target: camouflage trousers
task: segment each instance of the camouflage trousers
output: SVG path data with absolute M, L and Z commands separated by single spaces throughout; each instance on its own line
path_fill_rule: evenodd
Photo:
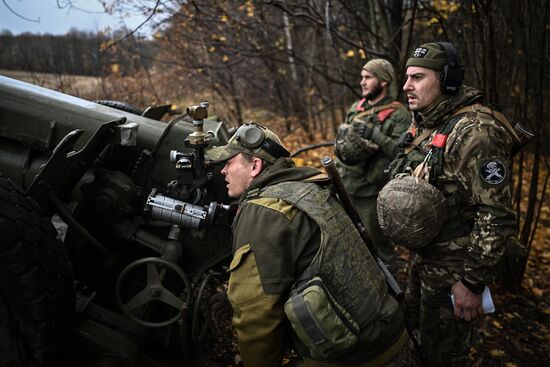
M 427 261 L 423 261 L 419 255 L 413 254 L 409 263 L 409 274 L 405 296 L 405 310 L 408 321 L 412 326 L 416 337 L 419 343 L 422 354 L 430 367 L 443 366 L 447 367 L 458 366 L 466 366 L 470 364 L 468 356 L 470 348 L 473 329 L 480 321 L 469 322 L 457 320 L 453 317 L 453 311 L 450 296 L 450 291 L 453 284 L 460 280 L 459 267 L 441 267 Z M 413 360 L 409 365 L 416 365 Z
M 364 198 L 352 196 L 353 204 L 358 212 L 370 236 L 372 242 L 377 251 L 380 258 L 389 268 L 392 274 L 397 274 L 397 272 L 403 265 L 398 256 L 391 240 L 385 236 L 380 227 L 378 221 L 378 217 L 376 207 L 376 196 Z

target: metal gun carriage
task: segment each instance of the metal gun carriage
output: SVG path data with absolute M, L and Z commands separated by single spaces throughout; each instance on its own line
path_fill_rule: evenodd
M 229 203 L 219 165 L 209 164 L 203 152 L 208 145 L 227 143 L 229 133 L 224 123 L 208 118 L 208 103 L 187 108 L 187 113 L 166 122 L 147 117 L 163 115 L 167 108 L 148 109 L 141 116 L 0 76 L 0 240 L 0 316 L 0 326 L 7 346 L 0 355 L 0 364 L 18 366 L 68 365 L 89 366 L 181 366 L 200 358 L 210 316 L 207 300 L 224 276 L 222 267 L 230 255 L 232 207 L 220 203 Z M 53 217 L 57 230 L 49 221 Z

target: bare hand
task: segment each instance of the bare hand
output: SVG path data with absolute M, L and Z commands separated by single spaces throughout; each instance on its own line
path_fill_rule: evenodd
M 462 317 L 467 321 L 473 320 L 483 315 L 482 302 L 482 295 L 476 295 L 463 285 L 462 282 L 459 281 L 452 286 L 451 291 L 454 297 L 454 317 L 458 319 Z

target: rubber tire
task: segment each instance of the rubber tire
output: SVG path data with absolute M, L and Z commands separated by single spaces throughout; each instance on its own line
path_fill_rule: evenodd
M 49 219 L 41 215 L 38 205 L 34 201 L 27 197 L 10 181 L 0 177 L 0 366 L 56 366 L 69 365 L 72 357 L 69 343 L 74 319 L 75 294 L 72 268 L 63 244 L 56 238 L 56 232 Z
M 113 108 L 126 112 L 138 115 L 142 115 L 144 111 L 137 108 L 131 105 L 127 104 L 123 102 L 108 100 L 96 100 L 95 103 L 96 103 Z

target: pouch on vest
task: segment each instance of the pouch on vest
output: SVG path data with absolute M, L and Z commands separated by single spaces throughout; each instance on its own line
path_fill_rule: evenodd
M 300 340 L 309 351 L 313 359 L 321 360 L 336 356 L 354 347 L 358 341 L 359 327 L 348 312 L 339 305 L 318 275 L 304 281 L 295 283 L 291 291 L 289 299 L 285 302 L 284 311 L 294 331 Z

